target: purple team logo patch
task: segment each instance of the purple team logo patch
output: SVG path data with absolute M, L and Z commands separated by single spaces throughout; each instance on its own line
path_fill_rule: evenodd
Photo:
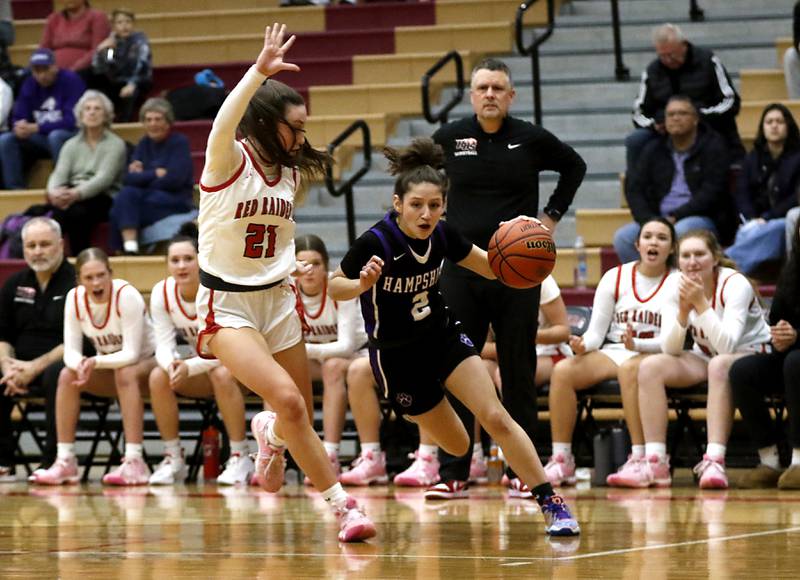
M 474 348 L 474 345 L 470 338 L 465 334 L 464 333 L 460 333 L 459 338 L 462 343 L 469 347 Z
M 411 395 L 407 393 L 398 393 L 396 396 L 396 400 L 401 406 L 406 407 L 410 407 L 413 401 Z

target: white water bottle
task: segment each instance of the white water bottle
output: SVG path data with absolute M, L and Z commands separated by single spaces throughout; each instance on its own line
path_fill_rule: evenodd
M 575 288 L 583 289 L 587 287 L 588 273 L 588 268 L 586 252 L 584 240 L 582 236 L 578 235 L 575 240 L 574 248 L 575 252 L 574 283 Z

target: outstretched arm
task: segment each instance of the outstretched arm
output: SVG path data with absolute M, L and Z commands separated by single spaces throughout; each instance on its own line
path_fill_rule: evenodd
M 300 71 L 298 66 L 284 61 L 284 56 L 294 42 L 296 37 L 292 36 L 284 42 L 286 26 L 276 24 L 266 27 L 263 47 L 255 63 L 226 98 L 215 119 L 208 140 L 206 152 L 206 160 L 201 182 L 207 184 L 216 184 L 227 180 L 241 162 L 241 154 L 235 144 L 236 129 L 243 116 L 252 97 L 267 77 L 272 76 L 281 71 Z

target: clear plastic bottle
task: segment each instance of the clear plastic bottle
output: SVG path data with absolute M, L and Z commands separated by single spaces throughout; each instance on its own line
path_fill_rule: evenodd
M 499 485 L 501 481 L 505 468 L 504 461 L 500 454 L 500 450 L 496 443 L 492 442 L 489 451 L 489 457 L 487 463 L 487 477 L 489 485 Z
M 584 240 L 582 236 L 578 235 L 575 240 L 574 248 L 575 252 L 574 283 L 574 288 L 584 289 L 587 287 L 588 273 L 588 268 L 586 250 Z

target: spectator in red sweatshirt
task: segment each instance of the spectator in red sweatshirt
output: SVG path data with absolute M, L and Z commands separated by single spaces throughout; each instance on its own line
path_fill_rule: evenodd
M 88 0 L 62 0 L 63 9 L 48 15 L 40 46 L 51 49 L 56 57 L 56 63 L 60 68 L 75 71 L 87 80 L 93 55 L 98 44 L 109 36 L 111 29 L 109 20 L 106 13 L 90 8 Z

